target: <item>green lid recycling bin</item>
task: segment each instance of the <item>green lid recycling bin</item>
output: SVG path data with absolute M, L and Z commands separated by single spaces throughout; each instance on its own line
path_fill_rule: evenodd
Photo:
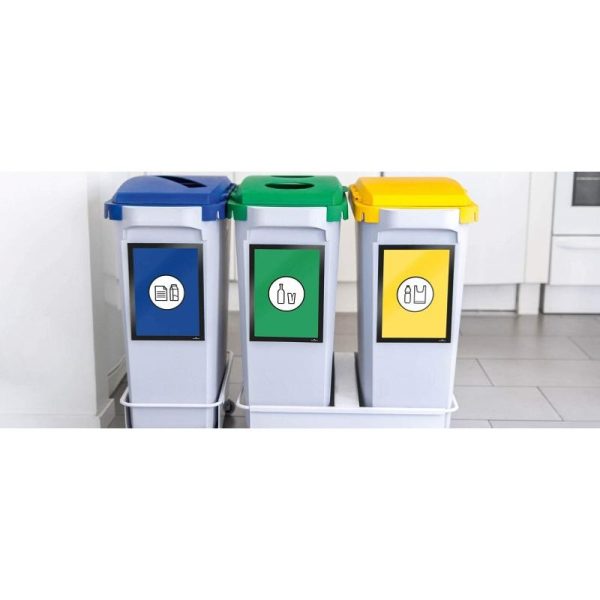
M 244 379 L 243 401 L 248 405 L 327 406 L 331 402 L 336 287 L 339 246 L 340 221 L 347 218 L 348 210 L 345 189 L 335 176 L 251 176 L 244 179 L 231 196 L 228 203 L 228 214 L 235 220 Z

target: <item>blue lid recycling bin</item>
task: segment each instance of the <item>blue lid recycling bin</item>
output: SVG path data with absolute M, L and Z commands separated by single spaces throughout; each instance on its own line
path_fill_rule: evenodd
M 228 295 L 228 276 L 229 222 L 226 218 L 226 202 L 234 186 L 227 177 L 207 176 L 138 176 L 123 183 L 105 206 L 105 216 L 117 226 L 127 355 L 129 395 L 126 402 L 128 422 L 131 427 L 216 427 L 219 423 L 218 400 L 225 384 Z

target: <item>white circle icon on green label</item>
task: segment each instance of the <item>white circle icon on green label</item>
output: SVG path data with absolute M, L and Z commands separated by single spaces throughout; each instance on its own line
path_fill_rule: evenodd
M 302 284 L 296 279 L 292 277 L 285 276 L 277 279 L 270 285 L 268 294 L 271 304 L 280 311 L 288 312 L 297 309 L 303 302 L 305 294 Z
M 432 285 L 425 279 L 421 277 L 410 277 L 402 282 L 398 288 L 397 293 L 397 300 L 402 308 L 410 312 L 419 312 L 428 308 L 432 303 L 434 296 L 434 291 Z
M 171 310 L 176 308 L 182 303 L 185 296 L 185 290 L 183 284 L 175 277 L 167 275 L 163 275 L 158 277 L 152 281 L 148 290 L 149 296 L 153 304 L 157 307 L 164 310 Z

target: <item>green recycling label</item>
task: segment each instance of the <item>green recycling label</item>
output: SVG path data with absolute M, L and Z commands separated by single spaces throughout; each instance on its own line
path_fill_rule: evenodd
M 324 246 L 287 245 L 250 245 L 250 341 L 293 341 L 322 342 L 323 310 Z

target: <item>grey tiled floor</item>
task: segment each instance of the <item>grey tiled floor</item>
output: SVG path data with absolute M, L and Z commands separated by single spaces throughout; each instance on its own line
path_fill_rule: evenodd
M 465 313 L 462 318 L 455 387 L 459 408 L 452 422 L 452 427 L 600 427 L 600 316 L 581 315 L 517 316 L 511 313 Z M 240 391 L 242 379 L 238 314 L 232 312 L 229 317 L 229 335 L 228 346 L 235 354 L 231 382 L 230 397 L 235 398 Z M 338 314 L 336 318 L 335 351 L 355 351 L 357 344 L 356 314 Z M 227 427 L 243 427 L 244 419 L 235 413 L 226 419 Z M 112 426 L 123 427 L 123 417 L 120 409 Z

